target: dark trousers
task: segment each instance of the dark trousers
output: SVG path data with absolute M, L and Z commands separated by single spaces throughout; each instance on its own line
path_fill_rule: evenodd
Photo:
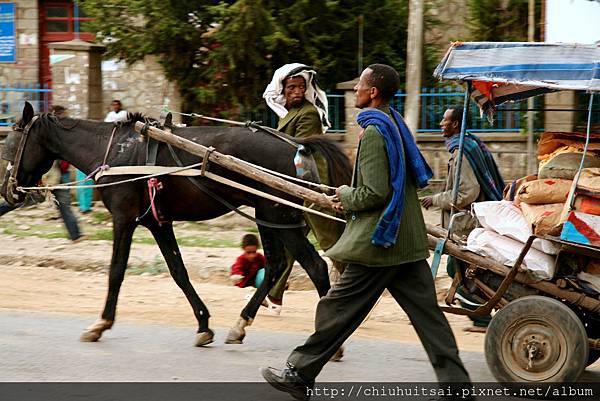
M 66 189 L 56 189 L 52 191 L 58 203 L 58 208 L 67 230 L 70 240 L 76 240 L 81 236 L 79 227 L 77 219 L 73 212 L 71 208 L 71 198 L 70 191 Z
M 438 381 L 467 383 L 471 381 L 459 357 L 456 342 L 450 327 L 437 303 L 434 284 L 429 266 L 425 260 L 388 267 L 371 267 L 354 264 L 348 265 L 340 278 L 319 302 L 316 310 L 315 331 L 306 341 L 304 345 L 297 347 L 289 356 L 288 361 L 306 381 L 310 381 L 315 379 L 329 359 L 364 320 L 386 288 L 408 315 L 428 355 L 437 376 Z

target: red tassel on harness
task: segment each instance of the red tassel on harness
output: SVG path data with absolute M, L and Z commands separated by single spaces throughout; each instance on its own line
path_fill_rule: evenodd
M 157 178 L 150 178 L 147 183 L 151 209 L 154 217 L 157 222 L 161 225 L 168 222 L 163 220 L 159 217 L 155 202 L 155 198 L 158 191 L 160 191 L 163 187 L 163 183 L 159 182 Z

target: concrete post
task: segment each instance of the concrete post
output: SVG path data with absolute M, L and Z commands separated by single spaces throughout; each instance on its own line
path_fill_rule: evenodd
M 344 145 L 349 155 L 354 157 L 356 154 L 356 149 L 358 145 L 359 139 L 360 128 L 356 122 L 356 117 L 359 110 L 355 106 L 355 94 L 353 88 L 358 82 L 358 78 L 351 81 L 342 82 L 337 84 L 336 88 L 344 91 L 345 124 L 346 132 L 344 136 Z
M 53 80 L 53 104 L 65 106 L 68 110 L 71 117 L 77 118 L 103 120 L 104 115 L 102 105 L 102 73 L 101 68 L 102 54 L 105 48 L 103 45 L 91 43 L 80 40 L 73 40 L 66 42 L 58 42 L 50 44 L 52 59 L 51 67 Z
M 422 76 L 422 58 L 424 23 L 424 5 L 422 0 L 411 0 L 409 3 L 409 16 L 408 27 L 407 50 L 406 90 L 407 94 L 405 108 L 405 121 L 411 130 L 415 135 L 419 122 L 419 97 L 421 88 Z

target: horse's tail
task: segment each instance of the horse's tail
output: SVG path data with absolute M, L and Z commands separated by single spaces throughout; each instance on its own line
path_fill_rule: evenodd
M 304 138 L 294 138 L 293 140 L 298 143 L 303 145 L 312 152 L 317 152 L 324 156 L 327 161 L 329 180 L 328 185 L 336 187 L 343 185 L 350 185 L 352 176 L 352 166 L 348 157 L 340 145 L 332 140 L 321 135 Z

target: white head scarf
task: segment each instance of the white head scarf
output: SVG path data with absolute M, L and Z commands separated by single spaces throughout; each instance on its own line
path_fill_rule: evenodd
M 331 125 L 328 119 L 328 102 L 326 94 L 317 84 L 316 79 L 317 73 L 309 66 L 299 63 L 293 63 L 284 65 L 275 71 L 273 78 L 263 93 L 263 97 L 268 105 L 281 119 L 287 115 L 288 111 L 285 107 L 286 102 L 283 92 L 284 87 L 283 82 L 285 78 L 301 76 L 306 80 L 306 89 L 305 98 L 317 108 L 323 128 L 324 133 Z

